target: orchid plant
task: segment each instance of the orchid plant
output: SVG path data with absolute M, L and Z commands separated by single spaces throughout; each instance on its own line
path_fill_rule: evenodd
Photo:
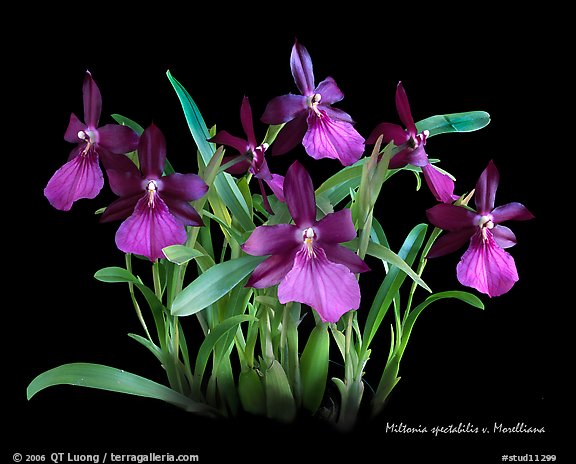
M 460 283 L 492 298 L 510 291 L 519 276 L 513 258 L 506 250 L 516 243 L 516 236 L 501 222 L 534 218 L 520 202 L 494 208 L 499 173 L 491 160 L 474 189 L 457 196 L 453 177 L 426 154 L 429 139 L 439 134 L 476 131 L 490 122 L 488 113 L 479 111 L 432 116 L 415 123 L 402 82 L 396 88 L 396 107 L 402 126 L 384 121 L 366 139 L 358 133 L 349 114 L 332 106 L 345 96 L 330 76 L 315 86 L 311 55 L 300 42 L 294 44 L 289 62 L 299 95 L 289 94 L 271 99 L 260 120 L 269 126 L 261 144 L 257 141 L 249 98 L 243 98 L 239 115 L 246 139 L 207 126 L 190 93 L 168 72 L 197 149 L 197 160 L 187 160 L 189 172 L 197 161 L 197 173 L 177 174 L 167 158 L 166 142 L 160 128 L 152 124 L 145 128 L 120 114 L 111 115 L 117 123 L 98 127 L 102 105 L 100 91 L 88 71 L 83 86 L 85 123 L 72 114 L 64 139 L 76 144 L 68 161 L 50 179 L 44 193 L 52 206 L 68 211 L 76 200 L 96 197 L 104 185 L 103 165 L 111 191 L 120 198 L 101 210 L 101 222 L 122 221 L 116 233 L 116 248 L 125 255 L 125 267 L 105 267 L 94 274 L 99 281 L 125 284 L 143 332 L 129 335 L 151 353 L 167 373 L 165 385 L 119 369 L 98 364 L 74 363 L 57 367 L 37 376 L 28 387 L 29 398 L 48 386 L 71 384 L 160 399 L 197 414 L 227 416 L 245 412 L 290 422 L 301 413 L 318 416 L 348 430 L 354 425 L 364 402 L 377 414 L 397 384 L 401 361 L 418 315 L 433 302 L 451 297 L 483 309 L 479 296 L 461 289 L 435 292 L 422 279 L 427 260 L 456 251 L 469 241 L 469 247 L 455 270 Z M 431 225 L 417 223 L 396 252 L 391 249 L 374 207 L 389 177 L 407 171 L 423 177 L 438 204 L 426 212 Z M 300 142 L 312 159 L 331 158 L 343 168 L 323 181 L 317 181 L 295 160 L 284 175 L 271 173 L 266 155 L 289 154 Z M 374 347 L 379 356 L 389 355 L 379 377 L 368 371 L 374 338 L 388 315 L 392 320 L 384 326 L 390 337 L 390 347 Z M 363 273 L 368 273 L 380 284 L 372 303 L 360 297 Z M 180 319 L 195 316 L 204 336 L 201 340 L 188 340 Z M 337 388 L 337 398 L 326 388 L 331 381 Z M 253 177 L 259 185 L 256 194 L 250 190 Z M 476 211 L 467 205 L 474 196 Z

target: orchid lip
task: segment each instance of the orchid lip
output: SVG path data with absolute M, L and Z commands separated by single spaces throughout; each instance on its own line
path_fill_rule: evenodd
M 316 234 L 313 228 L 309 227 L 309 228 L 305 229 L 303 233 L 303 240 L 305 245 L 307 249 L 308 257 L 314 257 L 317 255 L 314 251 L 314 247 L 313 243 L 316 238 Z

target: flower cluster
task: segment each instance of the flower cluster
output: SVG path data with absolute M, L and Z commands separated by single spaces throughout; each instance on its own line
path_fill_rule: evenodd
M 357 131 L 351 115 L 333 106 L 345 96 L 331 76 L 316 85 L 311 56 L 300 42 L 293 44 L 289 65 L 299 94 L 286 94 L 270 99 L 259 121 L 270 126 L 263 139 L 257 138 L 249 98 L 244 96 L 239 111 L 244 138 L 225 131 L 209 131 L 191 96 L 169 72 L 168 77 L 180 101 L 198 151 L 198 173 L 177 173 L 167 161 L 167 143 L 160 129 L 152 123 L 146 129 L 127 118 L 113 115 L 118 124 L 99 126 L 102 104 L 101 94 L 89 71 L 83 83 L 84 123 L 72 113 L 64 138 L 75 145 L 68 160 L 50 179 L 43 193 L 53 207 L 67 212 L 76 200 L 96 197 L 106 181 L 117 199 L 104 209 L 100 222 L 122 221 L 114 237 L 118 249 L 126 254 L 126 268 L 104 268 L 94 276 L 104 282 L 128 282 L 132 301 L 146 337 L 130 334 L 161 362 L 170 387 L 101 365 L 69 364 L 42 374 L 29 385 L 29 397 L 49 385 L 70 383 L 158 398 L 198 413 L 236 414 L 240 405 L 245 411 L 287 421 L 294 419 L 298 407 L 315 414 L 322 405 L 328 380 L 333 379 L 341 401 L 329 401 L 323 415 L 349 428 L 357 416 L 363 395 L 365 368 L 372 350 L 371 344 L 387 313 L 394 317 L 388 358 L 370 404 L 377 413 L 398 381 L 399 365 L 417 317 L 431 302 L 453 297 L 479 308 L 484 307 L 478 296 L 460 290 L 444 291 L 414 303 L 417 287 L 432 292 L 421 276 L 428 258 L 441 257 L 469 244 L 455 271 L 459 282 L 491 297 L 507 293 L 519 278 L 513 257 L 506 250 L 516 244 L 516 235 L 502 223 L 509 220 L 528 220 L 534 217 L 520 202 L 494 207 L 499 174 L 492 160 L 481 174 L 473 192 L 456 196 L 454 179 L 426 154 L 430 138 L 443 133 L 476 131 L 490 122 L 488 113 L 477 111 L 433 116 L 415 123 L 403 83 L 397 83 L 395 103 L 400 124 L 385 122 L 378 124 L 366 139 Z M 428 235 L 428 224 L 418 224 L 410 231 L 398 254 L 392 251 L 377 215 L 377 200 L 388 177 L 406 169 L 422 175 L 436 204 L 425 212 L 435 231 Z M 294 160 L 284 174 L 273 166 L 273 156 L 289 153 L 300 144 L 311 158 L 338 160 L 340 170 L 315 188 L 312 178 L 301 163 Z M 367 254 L 379 260 L 380 272 L 371 273 L 380 286 L 368 310 L 357 311 L 361 306 L 360 274 L 371 270 L 365 262 Z M 195 314 L 205 337 L 194 360 L 178 318 Z M 151 260 L 153 286 L 132 273 L 131 254 Z M 302 305 L 311 307 L 315 325 L 303 345 L 298 342 Z M 134 290 L 139 290 L 149 307 L 157 333 L 149 329 Z M 186 283 L 187 266 L 194 259 L 198 276 Z M 403 281 L 411 281 L 408 298 L 400 298 Z M 329 368 L 343 365 L 342 376 L 328 376 Z M 342 363 L 330 364 L 330 352 L 342 354 Z M 210 380 L 204 378 L 211 355 L 214 359 Z M 222 242 L 211 240 L 217 226 L 222 232 Z M 257 181 L 259 194 L 250 192 L 251 180 Z M 467 205 L 473 196 L 476 210 Z M 364 156 L 367 144 L 374 147 Z M 332 339 L 338 349 L 329 349 Z

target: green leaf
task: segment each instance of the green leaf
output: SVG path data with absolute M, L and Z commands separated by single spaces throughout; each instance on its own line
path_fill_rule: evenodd
M 402 258 L 388 248 L 386 247 L 370 241 L 367 250 L 367 254 L 376 257 L 389 263 L 395 266 L 406 274 L 419 285 L 430 292 L 432 291 L 424 281 L 419 277 L 417 273 L 410 268 Z
M 308 339 L 300 360 L 301 372 L 302 398 L 302 403 L 304 407 L 314 414 L 322 402 L 327 381 L 329 357 L 330 340 L 326 324 L 321 324 L 313 329 Z
M 219 324 L 213 329 L 209 333 L 204 340 L 199 349 L 196 360 L 194 374 L 194 390 L 197 397 L 200 397 L 200 390 L 204 373 L 211 353 L 219 340 L 231 330 L 235 330 L 240 323 L 247 321 L 254 321 L 258 320 L 254 316 L 246 315 L 238 315 L 225 320 Z
M 214 409 L 207 405 L 196 402 L 185 396 L 165 386 L 140 376 L 107 366 L 87 363 L 72 363 L 60 366 L 42 373 L 31 382 L 27 389 L 27 398 L 31 399 L 36 393 L 48 387 L 58 385 L 72 385 L 99 389 L 162 400 L 191 412 L 208 413 L 216 413 Z
M 400 359 L 399 355 L 394 355 L 387 363 L 384 370 L 376 392 L 373 398 L 372 403 L 373 410 L 375 414 L 379 413 L 383 406 L 385 401 L 400 379 L 398 376 Z
M 127 270 L 123 268 L 117 267 L 108 267 L 100 270 L 95 273 L 94 277 L 98 280 L 102 282 L 111 283 L 126 283 L 130 282 L 136 284 L 142 283 L 131 273 Z
M 467 303 L 472 306 L 480 309 L 484 309 L 484 306 L 481 300 L 476 296 L 470 293 L 463 291 L 446 291 L 431 295 L 423 302 L 413 309 L 403 323 L 402 338 L 401 344 L 398 352 L 400 357 L 401 357 L 405 349 L 415 322 L 418 317 L 427 306 L 436 301 L 447 298 L 454 298 Z
M 193 99 L 183 86 L 168 71 L 167 76 L 174 88 L 182 106 L 190 131 L 200 153 L 205 165 L 208 165 L 216 150 L 214 145 L 206 140 L 210 138 L 210 134 L 199 110 Z M 222 172 L 215 177 L 214 185 L 218 194 L 229 209 L 234 217 L 245 231 L 252 231 L 254 227 L 248 207 L 241 193 L 232 176 L 226 172 Z
M 316 191 L 316 201 L 321 204 L 327 200 L 332 206 L 336 206 L 350 194 L 350 189 L 355 190 L 360 184 L 362 174 L 363 166 L 367 161 L 367 158 L 362 158 L 351 166 L 345 167 L 325 181 Z
M 238 391 L 241 403 L 244 410 L 252 414 L 261 415 L 265 414 L 266 410 L 266 403 L 264 385 L 257 372 L 253 369 L 248 370 L 240 373 L 238 383 Z
M 130 128 L 140 136 L 143 132 L 144 128 L 133 120 L 121 115 L 117 114 L 111 114 L 111 117 L 117 122 L 122 125 L 126 126 Z
M 284 422 L 290 422 L 296 417 L 296 407 L 288 379 L 281 365 L 277 360 L 273 360 L 272 364 L 267 370 L 264 377 L 265 383 L 266 399 L 267 417 L 275 419 Z
M 171 309 L 172 315 L 181 316 L 185 316 L 193 314 L 216 302 L 225 295 L 254 270 L 257 265 L 263 261 L 267 257 L 251 256 L 245 256 L 240 258 L 217 264 L 208 269 L 192 282 L 177 295 L 173 302 Z
M 281 123 L 283 124 L 275 125 L 270 125 L 268 128 L 263 141 L 263 144 L 266 143 L 270 145 L 273 143 L 281 129 L 284 127 L 285 123 Z
M 163 248 L 162 250 L 169 261 L 179 265 L 186 263 L 192 259 L 202 256 L 205 256 L 201 252 L 193 248 L 188 247 L 183 245 L 174 245 Z
M 478 130 L 488 125 L 490 121 L 490 115 L 486 112 L 480 111 L 467 112 L 433 116 L 420 121 L 416 125 L 418 131 L 421 132 L 427 130 L 430 132 L 429 137 L 445 133 L 462 132 L 469 132 Z

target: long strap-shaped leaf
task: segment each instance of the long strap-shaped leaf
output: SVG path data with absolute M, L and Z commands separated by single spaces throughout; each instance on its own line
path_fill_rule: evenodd
M 207 141 L 210 137 L 209 131 L 199 110 L 193 99 L 183 86 L 168 71 L 167 76 L 174 88 L 182 106 L 190 131 L 206 166 L 210 161 L 215 152 L 214 145 Z M 251 218 L 247 204 L 232 176 L 225 172 L 222 172 L 215 177 L 214 185 L 218 193 L 234 217 L 245 231 L 250 231 L 254 229 L 254 225 Z
M 163 385 L 143 377 L 115 368 L 103 365 L 87 363 L 71 363 L 54 368 L 39 375 L 31 382 L 27 389 L 27 398 L 31 399 L 36 393 L 48 387 L 58 385 L 72 385 L 98 389 L 151 398 L 158 399 L 182 408 L 188 411 L 215 415 L 217 411 L 208 405 L 196 402 L 185 396 Z

